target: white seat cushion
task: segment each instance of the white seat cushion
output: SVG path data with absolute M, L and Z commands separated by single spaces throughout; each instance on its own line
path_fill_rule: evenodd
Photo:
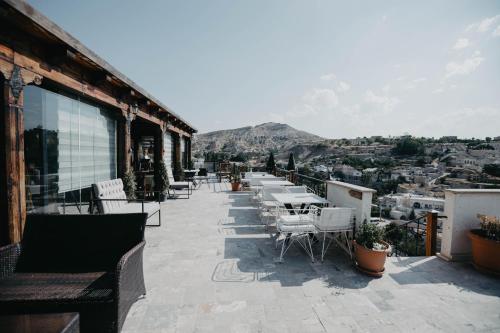
M 291 224 L 295 225 L 300 224 L 313 224 L 314 221 L 310 215 L 302 214 L 298 214 L 300 215 L 280 215 L 279 219 L 280 223 L 285 224 Z
M 314 233 L 316 230 L 314 225 L 310 224 L 302 224 L 290 225 L 286 224 L 278 223 L 277 228 L 280 232 L 287 233 Z
M 103 200 L 98 201 L 98 207 L 101 213 L 107 214 L 119 209 L 127 204 L 127 198 L 123 188 L 123 184 L 121 179 L 114 179 L 112 180 L 104 181 L 93 184 L 93 189 L 97 199 L 103 199 Z M 104 199 L 112 199 L 108 201 Z

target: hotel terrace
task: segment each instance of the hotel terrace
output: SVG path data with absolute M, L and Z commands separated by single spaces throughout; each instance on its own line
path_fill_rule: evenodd
M 500 331 L 500 280 L 495 276 L 479 272 L 470 264 L 471 244 L 466 231 L 480 226 L 476 214 L 500 216 L 500 190 L 447 190 L 444 215 L 429 212 L 426 217 L 406 226 L 422 243 L 423 252 L 395 251 L 387 259 L 382 277 L 376 279 L 357 270 L 351 255 L 353 231 L 370 221 L 374 190 L 333 180 L 310 184 L 312 180 L 297 174 L 275 170 L 275 175 L 240 173 L 248 183 L 246 191 L 231 191 L 230 180 L 236 167 L 213 162 L 202 166 L 209 173 L 185 176 L 186 180 L 172 179 L 191 167 L 191 140 L 197 129 L 22 0 L 1 0 L 0 5 L 0 80 L 3 84 L 0 153 L 0 332 L 23 328 L 23 332 L 40 332 L 45 319 L 82 332 L 367 332 L 445 331 L 449 332 Z M 306 185 L 304 195 L 323 206 L 352 209 L 352 231 L 345 232 L 348 242 L 335 242 L 324 252 L 322 236 L 311 226 L 295 240 L 296 231 L 285 230 L 263 206 L 264 181 L 277 181 L 291 185 Z M 122 198 L 123 184 L 130 173 L 135 175 L 141 202 L 137 207 Z M 316 205 L 290 208 L 287 217 L 307 215 L 317 220 Z M 169 188 L 164 197 L 158 192 L 164 165 L 168 171 Z M 145 209 L 156 200 L 158 211 Z M 49 332 L 60 332 L 54 325 Z M 285 189 L 282 198 L 292 192 Z

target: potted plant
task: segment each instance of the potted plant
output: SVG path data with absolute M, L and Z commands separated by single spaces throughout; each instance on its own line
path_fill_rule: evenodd
M 354 240 L 355 256 L 357 267 L 362 272 L 372 276 L 379 277 L 383 276 L 385 261 L 387 256 L 391 251 L 390 245 L 383 240 L 383 230 L 378 227 L 374 224 L 368 223 L 363 223 Z
M 157 190 L 159 191 L 160 199 L 162 202 L 165 198 L 165 192 L 168 190 L 169 186 L 169 180 L 167 171 L 165 163 L 163 159 L 162 158 L 159 162 L 158 178 L 159 182 Z
M 480 229 L 473 229 L 469 231 L 469 237 L 471 241 L 472 249 L 472 259 L 474 265 L 478 270 L 500 276 L 500 218 L 495 216 L 490 216 L 479 214 L 477 215 L 480 220 Z
M 240 189 L 240 181 L 241 181 L 239 169 L 237 168 L 236 164 L 233 164 L 233 168 L 231 176 L 231 185 L 232 191 L 239 191 Z
M 127 195 L 127 199 L 131 200 L 135 200 L 136 198 L 136 178 L 134 173 L 130 167 L 125 173 L 122 180 L 123 181 L 124 191 Z

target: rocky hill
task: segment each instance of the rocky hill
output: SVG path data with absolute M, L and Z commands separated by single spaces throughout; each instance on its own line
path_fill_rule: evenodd
M 193 142 L 193 153 L 216 152 L 224 152 L 232 154 L 242 153 L 259 155 L 260 154 L 266 154 L 271 150 L 277 152 L 281 155 L 293 151 L 300 154 L 300 152 L 309 151 L 308 147 L 320 144 L 326 140 L 316 135 L 303 131 L 298 130 L 286 124 L 270 122 L 254 126 L 250 126 L 234 129 L 216 131 L 197 135 Z

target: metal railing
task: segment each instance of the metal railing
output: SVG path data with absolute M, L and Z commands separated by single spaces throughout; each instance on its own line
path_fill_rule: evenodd
M 435 255 L 437 248 L 440 248 L 440 240 L 438 237 L 438 233 L 437 214 L 429 213 L 428 214 L 406 222 L 400 225 L 392 224 L 385 229 L 385 238 L 393 247 L 392 255 L 399 256 L 424 256 Z M 434 226 L 428 224 L 430 223 L 434 225 Z
M 296 185 L 305 186 L 312 192 L 319 196 L 324 197 L 322 198 L 327 198 L 327 186 L 325 180 L 323 180 L 309 176 L 298 173 L 299 172 L 279 168 L 275 168 L 275 175 L 279 177 L 284 177 L 288 180 Z

